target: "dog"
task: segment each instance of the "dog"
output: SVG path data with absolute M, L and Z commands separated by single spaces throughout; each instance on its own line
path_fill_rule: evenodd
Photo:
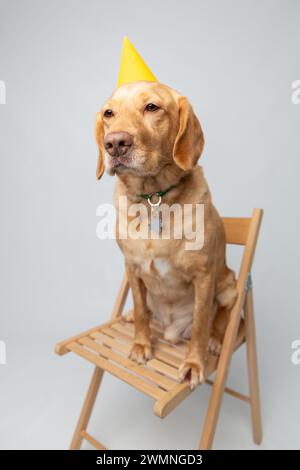
M 176 343 L 183 339 L 188 340 L 188 350 L 184 361 L 179 369 L 178 376 L 180 381 L 188 380 L 192 389 L 205 380 L 205 369 L 208 353 L 219 354 L 229 315 L 237 297 L 235 273 L 226 265 L 226 244 L 223 223 L 211 200 L 211 195 L 201 167 L 197 164 L 204 146 L 204 138 L 201 126 L 188 99 L 177 91 L 159 82 L 140 81 L 123 85 L 115 91 L 97 114 L 96 121 L 96 139 L 99 151 L 96 174 L 98 180 L 105 171 L 111 175 L 116 175 L 115 200 L 117 211 L 117 225 L 116 234 L 117 242 L 124 255 L 126 271 L 133 297 L 133 318 L 135 326 L 134 342 L 130 354 L 131 359 L 143 364 L 152 357 L 150 320 L 159 321 L 166 341 Z M 120 206 L 120 196 L 125 196 L 129 206 L 139 203 L 149 216 L 160 200 L 168 206 L 175 204 L 180 207 L 190 203 L 194 213 L 198 204 L 202 204 L 204 219 L 204 236 L 202 249 L 186 250 L 187 238 L 147 239 L 121 236 L 118 222 L 121 218 L 130 222 L 133 217 Z

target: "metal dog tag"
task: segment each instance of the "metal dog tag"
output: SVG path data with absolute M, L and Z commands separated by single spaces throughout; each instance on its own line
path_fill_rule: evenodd
M 157 233 L 158 235 L 161 231 L 161 219 L 160 214 L 157 210 L 157 214 L 156 211 L 151 211 L 151 217 L 150 226 L 151 232 Z
M 161 222 L 161 215 L 159 210 L 159 206 L 161 202 L 161 196 L 159 196 L 158 201 L 154 203 L 154 201 L 153 203 L 150 197 L 148 200 L 149 205 L 150 203 L 151 209 L 151 217 L 150 224 L 149 224 L 151 232 L 159 235 L 162 229 Z

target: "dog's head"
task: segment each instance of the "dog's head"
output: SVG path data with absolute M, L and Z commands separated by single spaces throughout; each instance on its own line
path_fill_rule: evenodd
M 99 180 L 105 170 L 110 174 L 119 174 L 127 172 L 142 176 L 158 174 L 164 165 L 173 163 L 184 170 L 192 169 L 196 164 L 202 152 L 204 141 L 203 133 L 199 122 L 187 98 L 167 86 L 157 82 L 141 81 L 124 85 L 116 90 L 97 115 L 96 126 L 96 138 L 99 149 L 99 153 L 96 176 Z

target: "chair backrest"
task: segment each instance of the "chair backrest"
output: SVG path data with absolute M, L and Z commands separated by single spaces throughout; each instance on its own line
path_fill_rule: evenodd
M 229 244 L 240 245 L 244 246 L 244 250 L 238 279 L 238 289 L 241 293 L 247 277 L 250 272 L 254 255 L 263 213 L 262 209 L 253 209 L 252 217 L 246 218 L 223 218 L 226 237 L 226 242 Z
M 239 217 L 224 217 L 222 218 L 225 230 L 226 239 L 226 243 L 236 245 L 245 245 L 247 244 L 250 227 L 254 230 L 256 237 L 257 238 L 263 213 L 263 209 L 254 209 L 251 217 L 237 218 Z
M 238 276 L 237 279 L 237 286 L 238 296 L 230 315 L 230 320 L 227 326 L 223 344 L 224 346 L 226 343 L 226 350 L 232 352 L 233 350 L 242 313 L 247 291 L 252 288 L 251 273 L 251 269 L 256 247 L 261 222 L 263 213 L 262 209 L 254 209 L 251 218 L 223 218 L 226 236 L 226 243 L 231 244 L 240 245 L 244 246 L 243 253 Z M 218 367 L 222 366 L 221 362 Z M 222 357 L 221 355 L 220 362 Z
M 241 245 L 246 245 L 249 229 L 252 219 L 253 218 L 239 218 L 225 217 L 222 218 L 225 230 L 226 237 L 226 241 L 228 244 Z

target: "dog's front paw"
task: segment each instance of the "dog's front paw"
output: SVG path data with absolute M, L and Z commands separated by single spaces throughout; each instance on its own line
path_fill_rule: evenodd
M 200 361 L 196 361 L 187 358 L 179 368 L 178 375 L 180 382 L 188 379 L 190 387 L 192 390 L 198 385 L 205 381 L 205 368 L 204 364 Z
M 144 364 L 149 360 L 152 358 L 152 354 L 151 345 L 150 343 L 148 344 L 143 345 L 138 343 L 134 343 L 129 354 L 129 358 L 134 361 L 135 361 L 139 364 Z

